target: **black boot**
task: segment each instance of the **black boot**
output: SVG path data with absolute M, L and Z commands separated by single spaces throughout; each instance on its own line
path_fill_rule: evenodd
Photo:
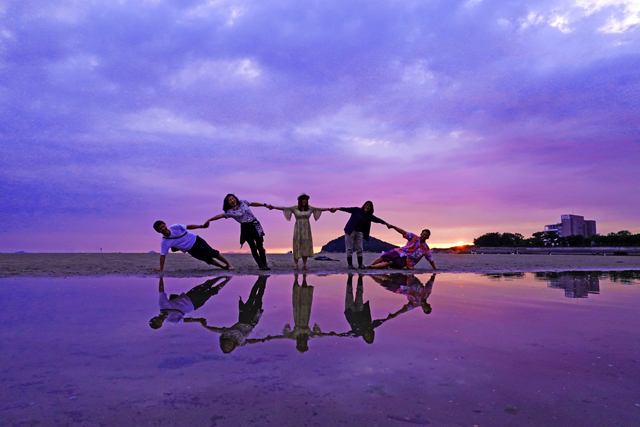
M 358 268 L 363 269 L 365 268 L 363 264 L 363 256 L 357 256 L 358 264 Z
M 252 251 L 252 255 L 254 259 L 260 270 L 263 270 L 263 264 L 260 256 L 257 251 Z
M 347 256 L 348 269 L 354 269 L 353 263 L 352 262 L 352 256 Z
M 266 256 L 266 252 L 262 252 L 260 255 L 262 266 L 261 270 L 271 270 L 268 265 L 267 263 Z

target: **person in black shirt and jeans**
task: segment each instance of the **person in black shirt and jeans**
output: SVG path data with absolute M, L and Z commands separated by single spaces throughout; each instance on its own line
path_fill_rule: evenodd
M 363 261 L 363 240 L 368 241 L 372 221 L 374 222 L 387 225 L 387 222 L 373 215 L 374 211 L 374 207 L 372 201 L 366 201 L 362 207 L 350 207 L 332 208 L 331 211 L 334 212 L 338 210 L 350 213 L 352 214 L 344 229 L 345 233 L 345 243 L 348 267 L 353 270 L 352 255 L 355 249 L 358 261 L 358 268 L 364 268 Z

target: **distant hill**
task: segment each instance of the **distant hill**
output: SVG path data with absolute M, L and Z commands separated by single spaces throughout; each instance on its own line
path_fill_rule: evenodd
M 369 241 L 364 240 L 364 251 L 367 252 L 379 253 L 393 249 L 399 247 L 380 240 L 370 236 Z M 345 239 L 344 235 L 343 235 L 329 242 L 321 248 L 322 252 L 344 253 L 346 252 L 344 239 Z

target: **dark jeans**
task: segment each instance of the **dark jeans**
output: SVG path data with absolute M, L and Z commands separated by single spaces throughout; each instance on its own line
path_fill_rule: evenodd
M 213 259 L 219 257 L 219 251 L 212 248 L 201 238 L 197 235 L 196 241 L 191 249 L 186 252 L 195 258 L 205 262 L 208 264 L 213 264 Z
M 211 297 L 217 294 L 223 285 L 212 286 L 214 282 L 213 280 L 210 280 L 189 290 L 186 294 L 191 300 L 194 306 L 194 310 L 199 308 Z
M 259 267 L 267 267 L 266 254 L 263 244 L 264 239 L 257 231 L 254 225 L 250 223 L 241 223 L 241 244 L 246 241 L 249 245 L 253 257 Z
M 241 297 L 239 301 L 239 322 L 254 326 L 257 324 L 256 317 L 259 311 L 262 310 L 263 298 L 266 286 L 268 276 L 259 276 L 251 290 L 250 295 L 246 302 L 243 302 Z

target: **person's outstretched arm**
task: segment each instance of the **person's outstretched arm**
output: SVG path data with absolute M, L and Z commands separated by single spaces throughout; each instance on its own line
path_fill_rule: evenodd
M 392 228 L 405 237 L 407 233 L 402 229 L 398 227 L 387 223 L 387 227 L 390 229 Z
M 269 206 L 265 203 L 251 202 L 249 205 L 249 206 L 254 207 L 267 207 Z
M 213 332 L 220 333 L 224 332 L 225 328 L 223 327 L 208 326 L 205 321 L 204 323 L 200 322 L 205 328 Z
M 332 211 L 332 213 L 336 211 L 341 211 L 353 214 L 354 213 L 361 208 L 353 207 L 333 207 L 328 209 L 331 211 Z
M 372 215 L 372 219 L 371 217 L 372 222 L 378 223 L 386 225 L 388 225 L 389 224 L 385 221 L 379 218 L 374 215 Z
M 388 275 L 384 274 L 372 274 L 368 276 L 371 278 L 377 283 L 381 285 L 389 281 Z
M 270 204 L 267 204 L 266 207 L 270 210 L 274 209 L 283 211 L 286 208 L 284 207 L 280 207 L 274 206 Z
M 227 218 L 226 215 L 227 214 L 222 213 L 209 218 L 205 223 L 205 224 L 208 228 L 208 224 L 212 221 L 215 221 L 220 219 Z
M 387 318 L 387 320 L 393 319 L 399 315 L 408 311 L 408 305 L 405 304 L 401 309 L 394 313 L 390 313 Z
M 204 228 L 208 228 L 209 226 L 209 221 L 206 221 L 204 224 L 200 225 L 188 225 L 186 226 L 187 230 L 197 229 Z
M 159 268 L 157 269 L 152 270 L 154 271 L 163 271 L 164 266 L 166 257 L 166 255 L 160 255 L 159 264 Z

